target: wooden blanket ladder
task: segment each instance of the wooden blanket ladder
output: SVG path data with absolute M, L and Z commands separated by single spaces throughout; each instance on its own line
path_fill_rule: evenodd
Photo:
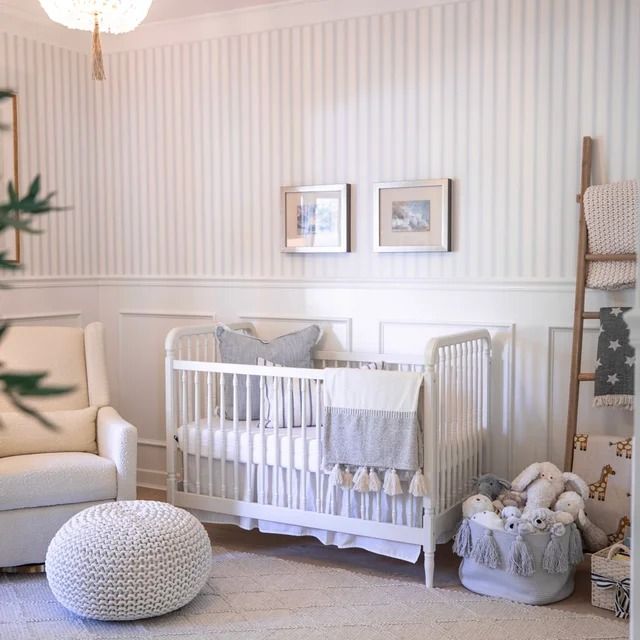
M 580 382 L 595 382 L 595 372 L 581 372 L 584 325 L 585 320 L 599 320 L 599 311 L 585 311 L 585 293 L 587 281 L 587 267 L 589 262 L 606 261 L 627 261 L 636 259 L 636 254 L 596 254 L 588 253 L 588 234 L 584 212 L 584 193 L 591 184 L 592 162 L 592 137 L 585 136 L 583 140 L 581 170 L 581 191 L 576 197 L 576 201 L 580 204 L 579 215 L 579 227 L 573 332 L 569 394 L 564 470 L 571 471 L 574 451 L 574 440 L 577 428 Z

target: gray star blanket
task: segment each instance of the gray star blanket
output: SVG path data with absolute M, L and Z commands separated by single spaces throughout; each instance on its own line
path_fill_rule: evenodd
M 600 309 L 600 329 L 597 352 L 594 406 L 612 406 L 633 409 L 635 351 L 629 341 L 629 329 L 623 317 L 629 307 L 605 307 Z

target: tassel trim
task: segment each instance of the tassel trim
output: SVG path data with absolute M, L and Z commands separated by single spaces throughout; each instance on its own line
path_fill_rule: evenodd
M 468 518 L 464 518 L 461 522 L 455 535 L 453 545 L 453 550 L 459 557 L 467 558 L 471 556 L 473 548 L 470 524 Z
M 428 490 L 425 477 L 419 468 L 414 474 L 411 480 L 408 491 L 412 496 L 417 497 L 423 497 L 428 495 Z
M 595 396 L 593 400 L 593 407 L 611 407 L 624 408 L 631 411 L 634 405 L 634 396 L 627 394 L 607 394 L 605 395 Z
M 360 493 L 369 493 L 369 475 L 366 467 L 359 467 L 353 477 L 354 490 Z
M 335 464 L 333 468 L 330 473 L 328 482 L 330 487 L 337 487 L 342 486 L 343 482 L 343 474 L 341 468 L 339 464 Z
M 342 475 L 342 488 L 349 490 L 353 487 L 353 475 L 347 466 Z
M 378 492 L 382 489 L 382 484 L 378 475 L 375 469 L 371 468 L 368 475 L 368 484 L 370 492 Z
M 525 540 L 521 535 L 517 535 L 510 548 L 509 555 L 507 561 L 507 570 L 510 574 L 515 575 L 528 577 L 534 574 L 535 568 L 531 552 Z
M 392 496 L 401 495 L 403 492 L 400 480 L 397 473 L 395 469 L 388 469 L 385 473 L 383 488 L 384 491 L 387 495 Z
M 487 529 L 484 534 L 476 541 L 471 554 L 472 559 L 478 563 L 493 569 L 497 569 L 501 565 L 501 560 L 499 548 L 491 530 Z
M 92 70 L 93 80 L 102 81 L 106 79 L 104 68 L 100 35 L 98 14 L 95 14 L 95 18 L 92 42 Z
M 567 553 L 560 543 L 560 537 L 554 534 L 552 529 L 550 539 L 543 554 L 542 567 L 547 573 L 551 574 L 566 573 L 569 569 L 569 558 Z

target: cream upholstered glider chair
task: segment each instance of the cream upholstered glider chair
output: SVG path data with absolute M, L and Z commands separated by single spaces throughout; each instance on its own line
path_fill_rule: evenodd
M 16 410 L 4 395 L 0 393 L 0 505 L 0 567 L 42 563 L 50 540 L 61 526 L 74 514 L 90 506 L 109 501 L 135 499 L 137 431 L 134 427 L 122 419 L 109 404 L 102 323 L 92 323 L 85 328 L 26 326 L 11 326 L 0 343 L 0 360 L 9 369 L 19 371 L 48 371 L 47 384 L 72 385 L 75 390 L 65 395 L 27 399 L 28 404 L 39 411 L 59 428 L 52 431 Z

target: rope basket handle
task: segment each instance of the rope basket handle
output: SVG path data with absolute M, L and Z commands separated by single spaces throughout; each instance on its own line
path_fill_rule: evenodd
M 625 551 L 630 557 L 630 549 L 625 545 L 621 543 L 616 543 L 610 547 L 608 552 L 607 555 L 607 560 L 612 560 L 612 558 L 614 554 L 617 550 L 620 550 Z

